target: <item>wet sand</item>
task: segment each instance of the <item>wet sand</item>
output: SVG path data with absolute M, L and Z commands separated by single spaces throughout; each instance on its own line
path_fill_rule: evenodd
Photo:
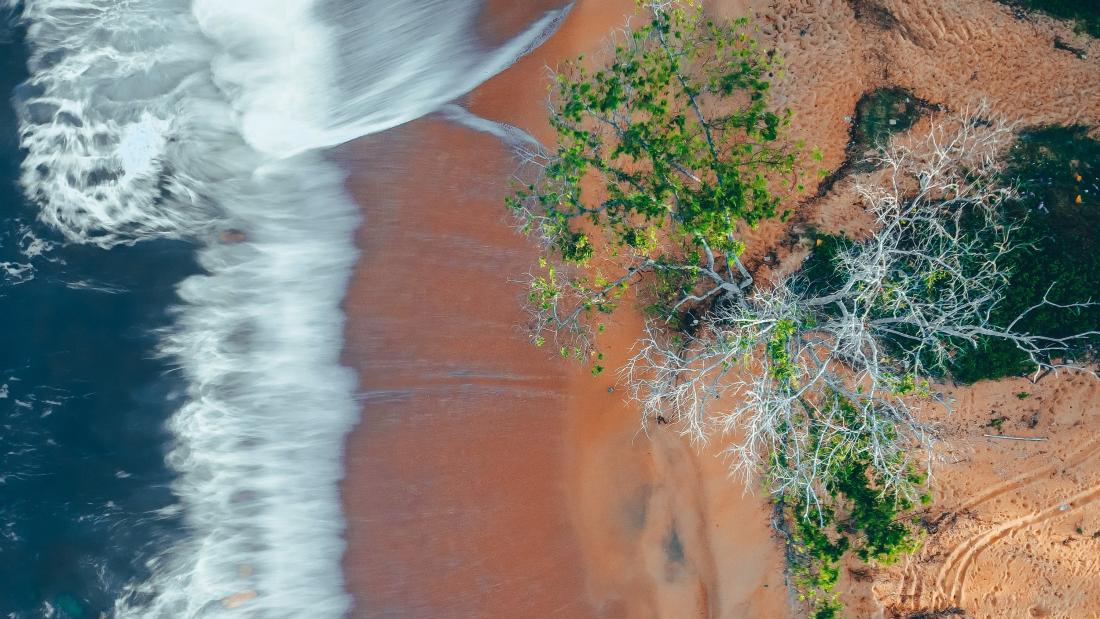
M 569 529 L 560 464 L 564 459 L 565 369 L 549 362 L 518 336 L 520 290 L 508 279 L 533 258 L 533 251 L 502 224 L 500 171 L 508 169 L 508 157 L 492 138 L 426 119 L 346 150 L 346 161 L 360 171 L 350 185 L 365 207 L 365 224 L 360 233 L 362 261 L 346 304 L 350 337 L 346 358 L 361 374 L 364 419 L 349 441 L 344 492 L 348 522 L 347 578 L 358 602 L 356 617 L 506 616 L 517 611 L 534 616 L 582 616 L 583 585 L 578 544 Z

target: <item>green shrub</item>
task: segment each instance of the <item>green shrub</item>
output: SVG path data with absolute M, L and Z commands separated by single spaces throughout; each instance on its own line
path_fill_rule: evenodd
M 1094 37 L 1100 37 L 1100 3 L 1095 0 L 1001 0 L 1006 4 L 1023 6 L 1028 9 L 1042 12 L 1056 18 L 1074 21 L 1074 30 L 1079 33 L 1086 33 Z
M 997 307 L 992 318 L 995 324 L 1005 326 L 1049 293 L 1050 300 L 1061 303 L 1097 298 L 1100 284 L 1100 142 L 1087 136 L 1087 128 L 1076 126 L 1039 128 L 1025 131 L 1008 154 L 1007 176 L 1021 187 L 1021 199 L 1006 206 L 1007 219 L 1023 224 L 1017 238 L 1032 245 L 1010 256 L 1009 268 L 1012 273 L 1005 298 Z M 1009 342 L 989 339 L 955 358 L 951 373 L 958 382 L 968 383 L 1022 374 L 1035 369 L 1027 357 Z M 1052 337 L 1063 337 L 1089 330 L 1100 330 L 1100 307 L 1077 311 L 1045 307 L 1029 315 L 1018 325 L 1020 331 Z M 1085 354 L 1087 348 L 1081 347 L 1078 353 Z
M 869 453 L 872 446 L 865 444 L 848 453 L 835 467 L 824 473 L 833 481 L 828 496 L 823 504 L 810 505 L 802 496 L 783 496 L 784 515 L 790 532 L 790 563 L 794 583 L 801 599 L 811 605 L 815 617 L 836 617 L 843 608 L 833 591 L 839 577 L 841 562 L 846 553 L 853 552 L 861 561 L 891 564 L 902 555 L 917 550 L 920 542 L 908 513 L 914 506 L 910 499 L 926 481 L 923 475 L 912 474 L 904 482 L 905 488 L 886 488 L 883 480 L 877 477 Z M 855 407 L 846 406 L 842 397 L 839 405 L 856 414 Z M 924 504 L 930 500 L 925 493 L 920 499 Z
M 852 240 L 841 235 L 815 234 L 810 236 L 815 246 L 812 252 L 803 263 L 800 270 L 800 285 L 805 287 L 807 292 L 817 295 L 826 294 L 843 285 L 844 281 L 843 275 L 838 269 L 837 259 L 840 254 L 852 246 Z

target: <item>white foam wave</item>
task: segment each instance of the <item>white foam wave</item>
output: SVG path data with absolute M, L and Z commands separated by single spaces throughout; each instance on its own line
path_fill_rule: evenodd
M 0 261 L 0 274 L 3 274 L 3 283 L 10 285 L 16 285 L 30 281 L 34 278 L 35 272 L 32 264 L 7 261 Z
M 280 617 L 338 617 L 349 609 L 338 562 L 343 550 L 340 504 L 336 483 L 341 477 L 342 439 L 357 417 L 354 374 L 339 365 L 343 320 L 338 308 L 355 255 L 349 239 L 357 221 L 355 208 L 342 193 L 340 172 L 316 155 L 304 154 L 294 159 L 269 163 L 257 171 L 256 193 L 232 198 L 227 206 L 238 222 L 247 222 L 247 242 L 212 245 L 200 257 L 209 274 L 187 279 L 179 289 L 185 305 L 176 330 L 166 339 L 165 352 L 178 359 L 190 385 L 190 401 L 172 419 L 171 428 L 180 441 L 169 461 L 182 474 L 175 488 L 183 500 L 194 538 L 154 564 L 153 607 L 120 608 L 121 615 L 177 617 L 213 616 L 239 603 L 235 616 Z
M 360 136 L 376 133 L 425 115 L 482 83 L 542 43 L 553 32 L 572 6 L 546 13 L 541 19 L 489 55 L 473 37 L 482 3 L 471 0 L 421 0 L 397 2 L 390 0 L 195 0 L 195 13 L 206 35 L 219 43 L 223 51 L 215 64 L 218 84 L 236 94 L 233 102 L 242 119 L 242 129 L 248 142 L 263 152 L 285 155 L 341 143 Z M 256 62 L 257 55 L 237 53 L 241 50 L 265 49 L 264 62 Z M 312 12 L 319 19 L 302 18 Z
M 483 50 L 471 34 L 481 2 L 473 0 L 28 0 L 23 8 L 32 50 L 31 80 L 16 93 L 25 158 L 20 179 L 28 195 L 40 205 L 40 217 L 74 242 L 110 247 L 158 236 L 198 240 L 205 274 L 187 279 L 178 287 L 182 301 L 175 328 L 164 334 L 163 348 L 189 380 L 188 403 L 170 420 L 176 441 L 168 461 L 179 473 L 176 487 L 190 536 L 150 562 L 153 578 L 130 589 L 115 609 L 120 617 L 339 617 L 351 607 L 340 569 L 343 524 L 337 486 L 344 438 L 357 419 L 354 374 L 339 365 L 343 325 L 340 303 L 357 253 L 352 242 L 358 210 L 343 190 L 343 173 L 315 150 L 387 128 L 428 113 L 480 83 L 544 40 L 565 12 L 552 13 L 495 51 Z M 29 241 L 28 254 L 49 251 Z
M 56 245 L 51 242 L 37 237 L 32 229 L 26 225 L 21 225 L 19 230 L 20 234 L 18 245 L 20 253 L 29 259 L 33 259 L 48 254 Z
M 543 145 L 531 134 L 516 126 L 488 119 L 474 114 L 464 107 L 457 104 L 449 104 L 439 107 L 439 115 L 454 123 L 462 125 L 479 132 L 490 134 L 497 138 L 507 145 L 521 152 L 536 152 L 544 149 Z

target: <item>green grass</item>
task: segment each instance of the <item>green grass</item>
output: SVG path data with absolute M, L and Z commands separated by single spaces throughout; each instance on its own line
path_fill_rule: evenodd
M 1003 326 L 1042 298 L 1052 284 L 1051 300 L 1061 303 L 1100 298 L 1100 141 L 1089 138 L 1085 127 L 1049 127 L 1025 131 L 1008 155 L 1008 177 L 1020 184 L 1024 193 L 1021 200 L 1008 206 L 1008 218 L 1025 223 L 1019 238 L 1033 243 L 1033 248 L 1016 252 L 1011 258 L 1009 266 L 1012 272 L 1007 295 L 994 314 L 995 323 Z M 982 342 L 978 349 L 956 357 L 952 373 L 956 380 L 967 383 L 1025 373 L 1033 369 L 1027 358 L 1011 344 L 996 339 Z M 1051 309 L 1035 312 L 1018 326 L 1021 331 L 1049 336 L 1063 336 L 1100 328 L 1100 308 L 1076 311 Z
M 1100 2 L 1092 0 L 1001 0 L 1006 4 L 1021 6 L 1030 10 L 1042 12 L 1056 18 L 1074 21 L 1074 30 L 1080 33 L 1085 33 L 1095 37 L 1100 37 Z

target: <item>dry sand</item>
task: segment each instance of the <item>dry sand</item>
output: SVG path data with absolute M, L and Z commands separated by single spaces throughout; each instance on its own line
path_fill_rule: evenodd
M 349 548 L 344 564 L 360 617 L 784 617 L 793 615 L 782 575 L 782 551 L 770 534 L 767 503 L 729 480 L 713 451 L 694 449 L 665 427 L 640 436 L 636 412 L 624 404 L 611 372 L 598 378 L 529 346 L 521 332 L 522 277 L 536 258 L 533 248 L 510 229 L 502 204 L 514 164 L 507 150 L 492 137 L 432 118 L 347 146 L 340 155 L 354 173 L 349 182 L 367 217 L 359 236 L 363 256 L 348 297 L 348 361 L 361 375 L 365 419 L 349 440 L 345 495 Z M 977 617 L 1088 617 L 1100 614 L 1098 510 L 1097 387 L 1083 378 L 1048 377 L 1036 386 L 1021 380 L 956 390 L 957 411 L 944 421 L 945 437 L 933 488 L 937 501 L 926 518 L 936 523 L 924 551 L 904 565 L 872 571 L 866 579 L 844 576 L 841 587 L 852 617 L 888 616 L 961 606 Z M 763 40 L 781 49 L 788 69 L 775 90 L 779 103 L 794 109 L 793 137 L 823 150 L 828 169 L 841 165 L 856 100 L 881 85 L 903 85 L 920 97 L 956 110 L 981 100 L 1028 123 L 1077 122 L 1100 125 L 1100 47 L 1047 18 L 1016 19 L 1007 8 L 988 0 L 729 0 L 707 5 L 719 16 L 754 14 Z M 630 0 L 581 0 L 548 44 L 474 92 L 463 103 L 478 115 L 519 126 L 545 140 L 546 67 L 583 52 L 592 54 L 633 5 Z M 792 194 L 801 221 L 836 230 L 861 225 L 850 183 L 841 181 L 825 199 Z M 482 34 L 489 42 L 502 40 L 556 2 L 490 1 Z M 610 369 L 622 361 L 640 321 L 626 311 L 612 325 L 604 345 Z M 788 268 L 793 262 L 782 225 L 769 223 L 753 234 L 752 259 L 774 248 Z M 1044 435 L 1045 443 L 982 438 L 991 410 L 1008 417 L 1005 434 Z M 1055 36 L 1090 52 L 1085 60 L 1052 47 Z
M 1036 385 L 1023 378 L 952 391 L 958 402 L 956 413 L 942 417 L 944 441 L 939 450 L 934 506 L 921 516 L 929 533 L 923 549 L 909 560 L 873 575 L 872 591 L 890 616 L 905 616 L 916 611 L 960 607 L 976 618 L 1025 617 L 1087 618 L 1100 616 L 1100 434 L 1100 381 L 1088 374 L 1065 374 L 1043 378 Z M 1006 418 L 999 431 L 989 425 L 992 419 Z M 1043 440 L 1029 441 L 987 437 L 1000 435 Z

